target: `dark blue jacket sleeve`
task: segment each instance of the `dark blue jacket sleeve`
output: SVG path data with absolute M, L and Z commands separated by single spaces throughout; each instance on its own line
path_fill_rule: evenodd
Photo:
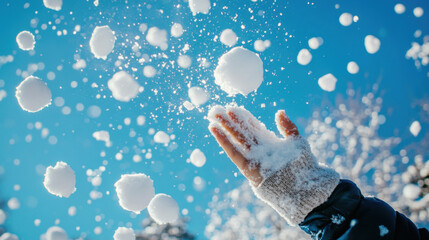
M 429 240 L 429 233 L 427 229 L 418 229 L 415 224 L 402 214 L 397 212 L 385 202 L 375 198 L 365 198 L 355 184 L 348 180 L 342 180 L 336 188 L 327 201 L 308 214 L 300 226 L 304 231 L 311 235 L 313 239 L 322 240 L 331 240 L 335 239 L 342 240 L 353 240 L 357 239 L 374 240 L 382 239 L 391 240 L 401 239 L 414 240 Z

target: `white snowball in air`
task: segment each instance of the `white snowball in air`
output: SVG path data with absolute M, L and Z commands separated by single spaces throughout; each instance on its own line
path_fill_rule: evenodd
M 314 50 L 319 48 L 323 43 L 323 39 L 320 37 L 314 37 L 310 39 L 309 38 L 308 43 L 309 47 Z
M 27 31 L 22 31 L 17 35 L 16 39 L 17 45 L 18 43 L 19 48 L 26 51 L 33 50 L 35 45 L 35 38 L 33 34 L 31 32 Z
M 310 63 L 312 59 L 312 55 L 309 51 L 308 49 L 303 49 L 298 53 L 297 60 L 300 65 L 306 65 Z
M 416 137 L 419 133 L 421 130 L 421 125 L 418 121 L 414 121 L 411 125 L 409 129 L 412 134 L 412 135 Z
M 364 44 L 366 49 L 368 53 L 372 54 L 376 53 L 379 49 L 381 44 L 380 40 L 376 37 L 372 35 L 368 35 L 365 37 Z
M 149 43 L 150 45 L 161 48 L 161 50 L 165 50 L 168 48 L 167 39 L 167 31 L 165 30 L 160 29 L 156 27 L 151 27 L 148 31 L 147 36 L 146 34 L 146 39 Z
M 174 23 L 171 28 L 171 36 L 178 38 L 178 37 L 182 36 L 182 35 L 184 31 L 183 26 L 179 23 Z
M 421 191 L 421 188 L 418 186 L 414 184 L 407 184 L 403 189 L 403 195 L 408 199 L 413 200 L 417 199 L 420 195 Z
M 415 17 L 419 18 L 423 16 L 424 12 L 423 8 L 419 7 L 415 7 L 417 8 L 414 8 L 413 13 L 415 16 Z
M 359 72 L 359 67 L 357 63 L 353 61 L 352 61 L 348 63 L 347 67 L 347 71 L 351 74 L 355 74 Z
M 120 72 L 115 73 L 112 78 L 108 81 L 108 87 L 112 92 L 113 97 L 117 100 L 119 101 L 128 102 L 132 99 L 136 97 L 138 95 L 140 86 L 138 83 L 131 75 L 124 71 L 120 71 Z
M 197 107 L 204 104 L 208 101 L 208 96 L 206 92 L 203 88 L 197 87 L 191 87 L 188 91 L 188 95 L 193 105 L 197 106 Z
M 220 36 L 220 40 L 223 44 L 228 46 L 231 47 L 235 45 L 237 43 L 238 39 L 237 35 L 233 31 L 232 29 L 226 29 L 224 30 L 223 30 Z
M 350 26 L 352 24 L 353 20 L 353 16 L 349 13 L 344 13 L 340 15 L 339 20 L 340 24 L 344 26 Z
M 211 7 L 210 0 L 189 0 L 189 5 L 191 12 L 192 10 L 193 15 L 195 15 L 199 13 L 205 14 L 209 14 L 208 13 Z
M 159 224 L 163 224 L 172 223 L 176 221 L 178 219 L 179 215 L 179 207 L 177 203 L 171 196 L 164 194 L 157 194 L 151 201 L 148 207 L 148 210 L 149 214 L 154 221 Z
M 68 240 L 68 238 L 67 234 L 64 229 L 61 228 L 57 226 L 51 226 L 47 231 L 45 237 L 46 240 Z
M 150 177 L 142 173 L 136 174 L 126 174 L 122 175 L 120 179 L 114 184 L 119 201 L 120 206 L 125 210 L 132 211 L 138 214 L 147 207 L 149 203 L 155 195 L 155 191 L 153 186 L 153 182 Z
M 321 89 L 325 91 L 330 92 L 334 91 L 336 86 L 337 78 L 336 78 L 330 73 L 325 75 L 320 78 L 319 77 L 318 83 Z
M 90 49 L 94 56 L 98 59 L 103 59 L 105 60 L 109 54 L 113 51 L 116 38 L 114 33 L 110 28 L 110 27 L 106 25 L 107 26 L 97 26 L 94 30 L 91 37 L 90 42 Z
M 194 149 L 196 150 L 193 150 L 190 156 L 190 159 L 191 163 L 197 167 L 203 167 L 206 162 L 206 157 L 203 152 L 199 149 Z
M 156 74 L 156 69 L 152 66 L 148 65 L 144 67 L 143 72 L 144 76 L 148 78 L 151 78 L 155 76 Z
M 257 54 L 242 47 L 236 47 L 224 54 L 219 58 L 218 65 L 214 71 L 215 83 L 220 86 L 223 91 L 233 96 L 239 93 L 245 96 L 251 92 L 256 91 L 263 81 L 263 62 Z
M 29 76 L 20 83 L 16 89 L 15 95 L 17 99 L 19 104 L 23 110 L 30 112 L 36 112 L 41 110 L 47 106 L 51 104 L 52 99 L 52 95 L 50 90 L 47 86 L 45 82 L 44 82 L 39 78 L 33 76 Z
M 43 2 L 46 8 L 52 9 L 53 10 L 60 11 L 62 7 L 63 2 L 61 1 L 63 0 L 43 0 Z
M 108 131 L 102 130 L 101 131 L 97 131 L 92 134 L 93 137 L 98 141 L 104 141 L 107 148 L 108 147 L 109 147 L 113 144 L 110 141 L 110 135 Z
M 170 139 L 169 135 L 163 131 L 158 131 L 154 136 L 154 140 L 156 143 L 160 143 L 167 144 L 169 143 Z
M 254 43 L 254 49 L 257 51 L 261 52 L 265 51 L 266 48 L 263 40 L 256 40 Z
M 44 177 L 44 181 L 43 183 L 48 192 L 52 194 L 60 197 L 64 197 L 68 198 L 71 194 L 75 192 L 76 188 L 75 189 L 76 180 L 75 173 L 72 168 L 65 163 L 60 161 L 56 163 L 55 167 L 49 166 L 46 170 Z
M 0 225 L 3 225 L 6 219 L 6 215 L 4 211 L 1 209 L 0 210 Z
M 117 228 L 113 236 L 114 240 L 134 240 L 136 239 L 134 231 L 132 228 L 120 227 L 118 228 Z
M 400 3 L 397 3 L 394 7 L 394 11 L 398 14 L 402 14 L 404 13 L 406 9 L 404 5 Z
M 19 240 L 19 238 L 14 234 L 12 234 L 7 232 L 5 233 L 0 236 L 0 240 Z
M 192 59 L 187 55 L 180 55 L 177 60 L 178 64 L 180 67 L 185 69 L 190 67 L 192 63 Z

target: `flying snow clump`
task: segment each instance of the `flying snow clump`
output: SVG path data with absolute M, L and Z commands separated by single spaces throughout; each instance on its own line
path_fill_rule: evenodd
M 270 48 L 271 42 L 270 40 L 264 40 L 266 41 L 260 40 L 259 39 L 254 42 L 254 49 L 257 51 L 261 52 L 265 51 L 269 46 Z
M 161 50 L 165 50 L 168 48 L 167 37 L 167 31 L 156 27 L 151 27 L 148 31 L 146 36 L 146 40 L 148 41 L 150 45 L 157 47 L 160 47 Z
M 335 76 L 330 73 L 319 78 L 318 83 L 321 89 L 328 92 L 331 92 L 335 90 L 337 79 Z
M 120 227 L 118 228 L 117 228 L 113 236 L 114 240 L 134 240 L 136 239 L 134 231 L 132 228 Z
M 64 162 L 61 161 L 56 163 L 55 167 L 50 166 L 47 168 L 44 177 L 44 181 L 43 183 L 48 192 L 52 194 L 60 197 L 64 197 L 68 198 L 70 195 L 76 191 L 75 185 L 76 181 L 75 173 L 71 167 Z
M 156 74 L 156 69 L 152 66 L 148 65 L 143 68 L 143 73 L 145 77 L 150 78 L 154 77 Z
M 349 13 L 344 13 L 340 15 L 339 20 L 340 24 L 344 26 L 350 26 L 352 24 L 353 20 L 353 16 Z
M 409 129 L 412 134 L 412 135 L 416 137 L 419 133 L 421 130 L 421 126 L 420 122 L 416 121 L 414 121 L 411 125 Z
M 411 183 L 406 185 L 405 186 L 403 189 L 403 194 L 407 199 L 414 200 L 418 198 L 420 196 L 421 192 L 421 188 L 417 185 Z
M 196 150 L 193 150 L 190 156 L 190 162 L 197 167 L 203 167 L 206 162 L 206 157 L 203 152 L 199 149 L 194 149 Z
M 106 147 L 110 147 L 112 144 L 110 140 L 110 135 L 108 131 L 102 130 L 101 131 L 97 131 L 92 134 L 93 137 L 98 141 L 104 141 L 106 146 Z
M 47 106 L 51 104 L 52 99 L 52 95 L 50 90 L 47 86 L 45 82 L 44 82 L 39 78 L 33 76 L 29 76 L 20 83 L 16 89 L 15 95 L 17 99 L 19 104 L 23 110 L 30 112 L 37 112 L 41 110 Z
M 238 39 L 237 35 L 233 31 L 232 29 L 227 29 L 223 30 L 220 36 L 220 41 L 225 45 L 231 47 L 235 45 L 237 43 Z
M 242 47 L 236 47 L 219 57 L 218 65 L 214 71 L 215 83 L 221 87 L 221 89 L 230 95 L 233 96 L 239 93 L 245 96 L 251 92 L 256 91 L 263 81 L 263 63 L 258 54 Z
M 45 240 L 68 240 L 68 238 L 67 234 L 64 229 L 61 228 L 57 226 L 53 226 L 49 228 L 45 234 L 44 237 Z
M 154 136 L 154 140 L 156 143 L 160 143 L 167 144 L 169 143 L 170 139 L 169 135 L 163 131 L 158 131 Z
M 0 237 L 0 240 L 19 240 L 19 238 L 14 234 L 13 234 L 6 232 L 7 233 L 3 233 Z
M 164 194 L 157 194 L 151 201 L 149 204 L 148 209 L 149 214 L 154 221 L 159 224 L 163 224 L 172 223 L 176 221 L 178 219 L 179 215 L 179 207 L 177 203 L 171 196 Z
M 197 107 L 204 104 L 208 101 L 208 95 L 204 89 L 200 87 L 190 87 L 188 91 L 188 95 L 193 105 L 197 106 Z
M 308 40 L 308 44 L 310 48 L 314 50 L 318 49 L 322 44 L 323 46 L 323 39 L 320 37 L 313 37 Z
M 140 87 L 139 83 L 134 79 L 131 75 L 124 71 L 120 71 L 120 72 L 115 73 L 112 78 L 108 81 L 108 87 L 112 92 L 113 97 L 118 101 L 127 102 L 134 98 L 138 95 Z
M 43 0 L 43 2 L 46 8 L 51 9 L 56 11 L 60 11 L 62 7 L 63 1 L 61 0 Z
M 177 62 L 180 67 L 185 69 L 190 67 L 192 63 L 192 59 L 187 55 L 180 55 L 178 58 Z
M 404 5 L 400 3 L 397 3 L 394 7 L 394 11 L 398 14 L 402 14 L 404 13 L 406 9 Z
M 298 63 L 301 65 L 306 65 L 310 63 L 312 59 L 312 55 L 309 51 L 308 49 L 303 49 L 299 51 L 297 58 Z
M 179 23 L 174 23 L 171 28 L 171 32 L 170 30 L 171 36 L 172 36 L 177 38 L 182 36 L 182 35 L 184 31 L 183 26 Z
M 192 10 L 193 15 L 195 15 L 199 13 L 206 14 L 208 14 L 211 7 L 211 5 L 210 0 L 189 0 L 189 5 L 191 12 Z
M 3 225 L 6 219 L 6 215 L 4 211 L 1 209 L 0 210 L 0 225 Z
M 122 175 L 120 179 L 114 184 L 119 201 L 120 206 L 124 209 L 138 214 L 147 207 L 149 203 L 155 195 L 155 191 L 153 185 L 153 180 L 148 176 L 142 173 L 137 173 L 135 174 L 126 174 Z
M 113 51 L 116 39 L 114 32 L 111 30 L 109 26 L 105 25 L 106 26 L 98 26 L 94 29 L 89 43 L 90 45 L 90 49 L 94 56 L 98 59 L 102 59 L 106 60 L 108 55 Z
M 371 54 L 377 53 L 379 49 L 381 44 L 380 40 L 376 37 L 372 35 L 367 35 L 364 40 L 364 44 L 367 52 Z
M 359 67 L 357 63 L 353 61 L 352 61 L 348 63 L 347 67 L 347 71 L 351 74 L 357 74 L 359 71 Z
M 33 50 L 35 46 L 35 38 L 33 34 L 31 32 L 27 31 L 22 31 L 17 35 L 16 39 L 17 45 L 18 43 L 19 48 L 26 51 Z

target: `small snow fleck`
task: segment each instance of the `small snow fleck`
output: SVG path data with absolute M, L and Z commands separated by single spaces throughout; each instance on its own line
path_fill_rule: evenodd
M 345 217 L 339 214 L 335 215 L 332 215 L 331 217 L 331 221 L 335 224 L 341 224 L 345 221 Z
M 388 234 L 389 232 L 388 228 L 387 227 L 383 225 L 379 225 L 380 235 L 382 237 Z

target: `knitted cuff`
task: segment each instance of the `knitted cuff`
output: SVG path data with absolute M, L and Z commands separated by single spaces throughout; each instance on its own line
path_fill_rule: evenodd
M 305 155 L 286 164 L 284 168 L 274 173 L 262 181 L 258 187 L 251 186 L 256 196 L 261 199 L 276 210 L 292 226 L 297 225 L 302 222 L 305 218 L 312 210 L 326 201 L 339 183 L 339 174 L 332 169 L 322 166 L 317 163 L 312 155 Z

